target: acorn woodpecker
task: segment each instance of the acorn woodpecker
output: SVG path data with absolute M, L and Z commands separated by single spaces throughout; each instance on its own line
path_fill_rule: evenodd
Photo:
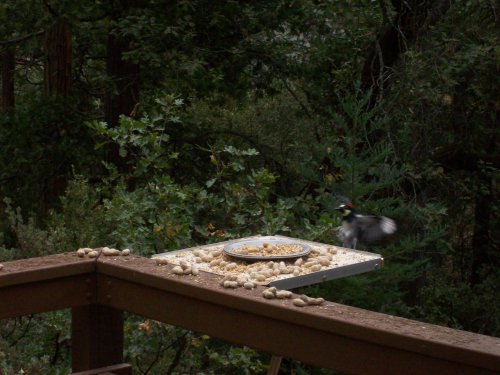
M 355 249 L 358 238 L 364 243 L 368 245 L 379 244 L 388 239 L 396 230 L 396 224 L 392 219 L 382 216 L 366 216 L 356 214 L 353 203 L 341 204 L 336 210 L 342 211 L 342 225 L 339 229 L 338 234 L 339 238 L 342 242 L 343 247 Z

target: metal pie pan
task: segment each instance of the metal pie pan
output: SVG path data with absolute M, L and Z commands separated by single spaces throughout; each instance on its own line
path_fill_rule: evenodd
M 289 240 L 269 237 L 256 240 L 248 240 L 236 242 L 226 245 L 223 250 L 225 254 L 239 259 L 252 261 L 267 260 L 286 259 L 297 258 L 308 255 L 311 250 L 309 246 L 301 243 Z M 265 243 L 269 244 L 294 245 L 299 246 L 304 250 L 296 253 L 276 255 L 259 255 L 243 254 L 235 252 L 239 248 L 247 246 L 254 246 L 261 247 Z

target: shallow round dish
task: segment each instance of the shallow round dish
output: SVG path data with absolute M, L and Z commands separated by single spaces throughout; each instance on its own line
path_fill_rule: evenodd
M 254 240 L 246 240 L 232 243 L 225 246 L 223 250 L 225 254 L 237 258 L 254 261 L 297 258 L 308 255 L 311 250 L 309 246 L 292 240 L 272 238 L 273 237 L 263 237 L 262 239 Z M 248 246 L 263 247 L 264 244 L 275 245 L 295 245 L 301 247 L 303 251 L 292 253 L 275 255 L 251 254 L 242 254 L 235 251 L 241 248 Z

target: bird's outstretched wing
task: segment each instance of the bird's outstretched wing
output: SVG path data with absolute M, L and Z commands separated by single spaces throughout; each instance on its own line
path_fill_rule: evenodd
M 395 222 L 391 219 L 383 216 L 369 216 L 357 215 L 357 223 L 359 227 L 360 236 L 362 241 L 367 244 L 375 244 L 383 242 L 389 237 L 396 232 L 397 227 Z

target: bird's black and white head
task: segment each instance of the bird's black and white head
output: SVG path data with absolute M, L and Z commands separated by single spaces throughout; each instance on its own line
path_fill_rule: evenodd
M 353 204 L 351 203 L 344 203 L 346 204 L 341 204 L 336 210 L 340 211 L 343 217 L 346 218 L 354 215 L 355 213 L 355 209 Z

